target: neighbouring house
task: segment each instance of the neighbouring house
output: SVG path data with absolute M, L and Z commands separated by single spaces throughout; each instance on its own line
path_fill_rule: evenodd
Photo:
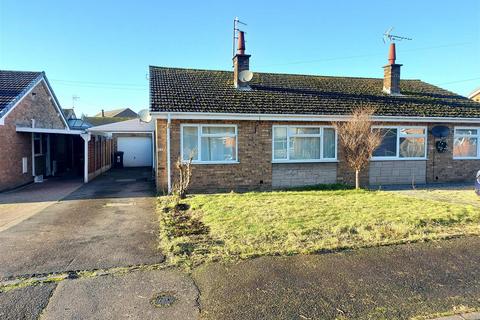
M 132 119 L 136 119 L 139 115 L 129 108 L 118 109 L 109 111 L 101 110 L 101 112 L 92 117 L 87 116 L 82 119 L 92 126 L 98 126 L 113 123 L 120 122 Z
M 472 92 L 468 97 L 469 98 L 477 102 L 480 102 L 480 88 L 478 88 Z
M 130 120 L 133 118 L 115 117 L 90 117 L 86 116 L 81 119 L 83 120 L 91 126 L 98 126 L 113 123 L 120 122 L 128 120 Z
M 102 111 L 94 116 L 97 117 L 103 117 L 112 118 L 116 117 L 123 118 L 135 118 L 139 115 L 135 112 L 129 108 L 121 108 L 123 109 L 109 110 L 111 111 L 100 110 Z
M 171 190 L 175 177 L 175 162 L 180 156 L 184 161 L 193 153 L 193 174 L 191 188 L 193 192 L 206 192 L 240 190 L 265 190 L 297 186 L 333 183 L 353 183 L 353 171 L 347 167 L 332 121 L 347 121 L 353 109 L 363 106 L 373 106 L 377 111 L 373 119 L 384 136 L 381 146 L 376 150 L 368 168 L 361 175 L 363 184 L 375 185 L 425 183 L 463 181 L 474 181 L 476 172 L 480 169 L 480 104 L 471 100 L 420 80 L 400 79 L 401 64 L 396 63 L 395 44 L 390 45 L 388 62 L 383 68 L 383 78 L 343 77 L 266 73 L 254 73 L 252 80 L 249 70 L 250 55 L 245 53 L 244 35 L 240 31 L 237 52 L 233 59 L 233 71 L 200 70 L 150 66 L 150 111 L 155 120 L 157 169 L 156 178 L 158 190 Z
M 72 115 L 66 118 L 44 72 L 5 71 L 0 69 L 0 191 L 11 189 L 34 181 L 41 182 L 45 177 L 60 176 L 83 177 L 85 183 L 100 173 L 110 168 L 112 143 L 110 138 L 101 133 L 93 134 L 86 131 L 87 126 L 76 122 Z
M 123 157 L 123 163 L 125 167 L 154 167 L 154 152 L 153 148 L 154 136 L 154 122 L 141 122 L 140 119 L 132 119 L 124 121 L 97 126 L 89 128 L 88 131 L 94 133 L 108 133 L 113 138 L 113 152 L 120 151 L 124 152 Z

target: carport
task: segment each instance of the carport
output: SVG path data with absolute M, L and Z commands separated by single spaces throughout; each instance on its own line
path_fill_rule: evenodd
M 93 134 L 84 130 L 56 129 L 36 128 L 33 123 L 31 127 L 23 127 L 17 126 L 16 130 L 18 134 L 31 134 L 32 144 L 32 151 L 31 171 L 36 182 L 41 182 L 43 177 L 58 176 L 83 176 L 84 183 L 87 183 L 96 176 L 110 169 L 112 149 L 111 137 L 107 134 L 103 134 L 99 133 Z

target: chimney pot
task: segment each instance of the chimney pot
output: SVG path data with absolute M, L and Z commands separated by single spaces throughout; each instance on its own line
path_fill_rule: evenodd
M 390 65 L 395 64 L 396 56 L 396 48 L 395 43 L 392 42 L 390 45 L 389 50 L 389 56 L 388 60 Z
M 238 55 L 244 55 L 245 53 L 245 46 L 244 31 L 239 31 L 238 37 L 237 52 Z

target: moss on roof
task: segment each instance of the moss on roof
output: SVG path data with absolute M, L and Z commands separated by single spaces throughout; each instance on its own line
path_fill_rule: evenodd
M 173 68 L 150 66 L 150 77 L 151 110 L 167 112 L 201 112 L 226 113 L 339 115 L 348 114 L 356 107 L 368 105 L 376 108 L 376 114 L 384 116 L 421 117 L 453 117 L 480 118 L 480 104 L 467 98 L 419 80 L 401 80 L 401 96 L 392 96 L 382 93 L 383 79 L 378 78 L 341 77 L 267 73 L 256 73 L 250 84 L 252 90 L 240 91 L 234 88 L 232 71 L 223 71 Z

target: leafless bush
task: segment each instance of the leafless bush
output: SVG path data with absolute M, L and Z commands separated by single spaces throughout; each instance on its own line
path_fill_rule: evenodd
M 370 107 L 363 107 L 353 111 L 352 116 L 347 122 L 337 122 L 333 124 L 337 130 L 339 138 L 343 148 L 345 161 L 347 162 L 347 165 L 355 171 L 355 188 L 358 189 L 360 188 L 359 174 L 361 170 L 367 166 L 374 151 L 380 144 L 382 140 L 382 134 L 377 130 L 372 130 L 373 123 L 372 119 L 375 109 Z
M 191 181 L 192 172 L 192 168 L 191 166 L 193 158 L 191 154 L 188 161 L 183 161 L 180 156 L 174 165 L 178 174 L 177 178 L 174 183 L 172 190 L 172 194 L 180 199 L 185 199 L 187 194 L 188 189 Z

